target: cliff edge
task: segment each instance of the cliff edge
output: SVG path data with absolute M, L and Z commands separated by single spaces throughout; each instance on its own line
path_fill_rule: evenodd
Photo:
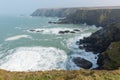
M 118 22 L 116 21 L 120 21 L 120 6 L 107 6 L 103 7 L 83 7 L 67 8 L 61 8 L 45 9 L 38 9 L 30 15 L 33 16 L 39 16 L 54 17 L 61 17 L 63 18 L 64 16 L 64 19 L 59 19 L 61 20 L 57 23 L 63 24 L 61 23 L 66 24 L 70 23 L 74 24 L 87 23 L 89 25 L 93 25 L 105 27 L 105 26 Z

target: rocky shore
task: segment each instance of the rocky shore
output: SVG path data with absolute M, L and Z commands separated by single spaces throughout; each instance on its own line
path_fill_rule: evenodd
M 100 53 L 99 56 L 99 58 L 97 62 L 99 66 L 97 69 L 116 69 L 120 67 L 120 61 L 119 63 L 120 57 L 120 48 L 119 50 L 120 44 L 119 45 L 120 37 L 120 7 L 118 6 L 109 7 L 111 6 L 107 7 L 96 7 L 86 8 L 88 7 L 80 8 L 70 8 L 52 9 L 39 9 L 35 11 L 32 15 L 33 16 L 39 16 L 56 17 L 64 17 L 63 19 L 59 19 L 59 20 L 60 21 L 56 22 L 49 21 L 50 25 L 51 23 L 56 24 L 76 24 L 85 23 L 89 25 L 96 25 L 98 28 L 99 26 L 103 27 L 102 29 L 94 33 L 90 36 L 80 40 L 75 43 L 78 44 L 79 44 L 79 48 L 82 49 L 84 49 L 89 52 L 90 51 L 94 52 L 95 54 Z M 83 60 L 79 60 L 79 58 L 75 59 L 74 58 L 74 62 L 79 66 L 80 66 L 79 62 Z M 67 31 L 60 31 L 59 34 L 70 33 Z M 87 62 L 89 63 L 88 60 Z
M 116 23 L 106 27 L 94 33 L 90 36 L 83 39 L 79 41 L 80 49 L 85 49 L 87 51 L 91 51 L 95 53 L 100 53 L 99 56 L 97 63 L 98 63 L 99 67 L 99 69 L 116 69 L 120 67 L 120 43 L 119 44 L 120 38 L 120 22 L 118 23 Z

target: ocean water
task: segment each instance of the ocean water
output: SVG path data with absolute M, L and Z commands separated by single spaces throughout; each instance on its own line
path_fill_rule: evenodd
M 59 70 L 76 70 L 80 69 L 80 68 L 76 66 L 72 60 L 75 57 L 80 57 L 88 60 L 93 63 L 93 67 L 92 65 L 91 69 L 97 67 L 96 60 L 97 62 L 97 55 L 96 55 L 91 52 L 85 52 L 84 50 L 80 50 L 75 42 L 82 38 L 90 35 L 99 29 L 94 26 L 89 26 L 85 24 L 76 24 L 78 25 L 72 24 L 50 24 L 47 22 L 51 21 L 55 21 L 59 19 L 55 17 L 41 17 L 21 16 L 0 16 L 0 69 L 3 69 L 11 71 L 35 71 L 42 70 L 40 71 L 50 70 L 54 70 L 52 69 Z M 60 34 L 59 31 L 67 31 L 65 30 L 73 31 L 76 33 L 70 33 Z M 77 29 L 80 31 L 75 31 L 75 29 Z

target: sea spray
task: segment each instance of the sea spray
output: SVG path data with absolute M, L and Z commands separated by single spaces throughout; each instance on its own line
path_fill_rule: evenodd
M 7 61 L 5 63 L 1 64 L 0 68 L 3 69 L 11 71 L 35 71 L 42 70 L 40 71 L 51 70 L 55 69 L 59 70 L 63 69 L 66 70 L 66 63 L 67 57 L 66 53 L 62 50 L 57 49 L 52 47 L 19 47 L 21 48 L 17 48 L 13 50 L 8 51 L 12 54 L 9 54 L 7 57 Z

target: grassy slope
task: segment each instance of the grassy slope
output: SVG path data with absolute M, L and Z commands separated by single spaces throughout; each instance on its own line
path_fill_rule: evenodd
M 106 57 L 107 55 L 108 59 L 104 60 L 104 65 L 102 66 L 106 69 L 118 69 L 116 68 L 120 67 L 120 41 L 118 42 L 113 42 L 109 47 L 104 53 L 101 54 Z
M 0 80 L 120 80 L 120 70 L 109 71 L 105 70 L 97 70 L 99 71 L 95 70 L 91 71 L 87 70 L 83 70 L 71 71 L 54 71 L 38 72 L 7 72 L 9 71 L 0 70 Z

